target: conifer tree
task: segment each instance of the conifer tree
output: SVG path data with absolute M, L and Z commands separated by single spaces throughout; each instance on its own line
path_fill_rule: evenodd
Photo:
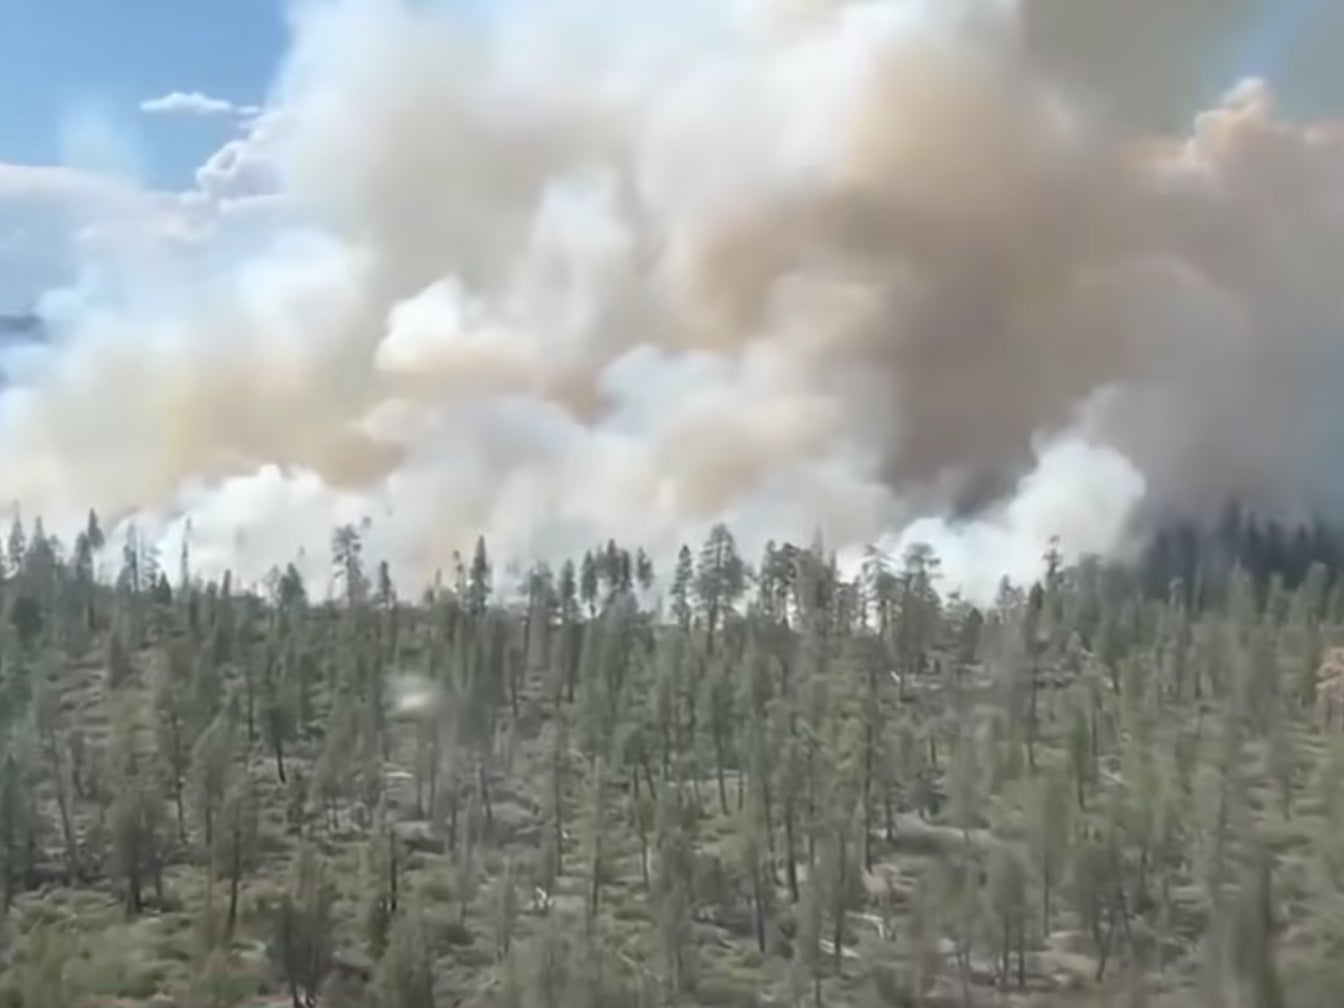
M 334 955 L 333 912 L 336 895 L 335 888 L 328 875 L 326 866 L 311 847 L 305 846 L 299 852 L 288 888 L 277 910 L 272 952 L 286 981 L 294 1008 L 314 1008 L 319 1002 L 319 992 L 332 968 Z

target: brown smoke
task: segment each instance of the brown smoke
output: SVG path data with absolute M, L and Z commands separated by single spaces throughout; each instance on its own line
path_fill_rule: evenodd
M 80 313 L 51 370 L 0 403 L 0 492 L 49 513 L 88 505 L 161 517 L 190 512 L 202 562 L 237 565 L 250 577 L 305 547 L 320 560 L 329 526 L 370 515 L 373 550 L 423 578 L 483 531 L 505 551 L 565 552 L 611 534 L 665 548 L 722 518 L 737 523 L 749 542 L 824 531 L 840 545 L 892 536 L 919 515 L 982 511 L 977 564 L 1016 566 L 1055 531 L 1074 549 L 1111 549 L 1134 502 L 1201 508 L 1235 495 L 1284 507 L 1344 509 L 1344 486 L 1322 459 L 1338 422 L 1344 249 L 1344 133 L 1277 119 L 1269 87 L 1248 83 L 1172 137 L 1135 130 L 1095 101 L 1107 85 L 1142 118 L 1189 89 L 1172 58 L 1140 94 L 1105 67 L 1083 80 L 1077 25 L 1061 3 L 688 3 L 675 26 L 655 3 L 633 3 L 594 23 L 579 3 L 512 3 L 474 25 L 425 4 L 351 0 L 304 8 L 274 106 L 240 150 L 211 164 L 208 212 L 261 217 L 245 255 L 200 271 L 191 296 Z M 1121 50 L 1207 27 L 1151 5 L 1116 27 Z M 268 166 L 278 192 L 230 194 L 229 165 Z

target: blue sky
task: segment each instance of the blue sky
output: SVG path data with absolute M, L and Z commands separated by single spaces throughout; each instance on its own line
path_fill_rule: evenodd
M 233 124 L 228 118 L 142 114 L 141 101 L 175 91 L 196 91 L 244 105 L 259 105 L 282 55 L 287 40 L 284 0 L 0 0 L 0 139 L 0 160 L 28 164 L 74 163 L 80 167 L 117 168 L 150 185 L 180 188 L 190 180 L 193 169 L 230 136 Z

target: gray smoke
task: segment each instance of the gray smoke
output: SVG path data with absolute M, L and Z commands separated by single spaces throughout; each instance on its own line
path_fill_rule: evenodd
M 189 516 L 198 565 L 254 577 L 305 549 L 310 572 L 322 571 L 330 528 L 369 516 L 369 550 L 412 580 L 428 578 L 483 531 L 501 554 L 559 556 L 611 535 L 665 553 L 724 519 L 753 551 L 768 537 L 807 539 L 818 529 L 836 546 L 929 539 L 946 555 L 949 573 L 974 593 L 1032 571 L 1051 535 L 1069 552 L 1120 550 L 1135 507 L 1214 509 L 1227 500 L 1331 514 L 1344 512 L 1344 481 L 1329 461 L 1344 412 L 1335 389 L 1344 351 L 1344 131 L 1283 120 L 1267 83 L 1246 82 L 1173 134 L 1136 127 L 1195 93 L 1180 74 L 1140 84 L 1080 48 L 1068 6 L 1050 0 L 935 2 L 511 2 L 467 15 L 425 2 L 342 0 L 298 7 L 293 47 L 266 113 L 206 166 L 159 242 L 105 240 L 110 270 L 59 299 L 58 349 L 0 402 L 0 493 L 59 523 L 93 507 L 137 520 L 172 551 Z M 1167 6 L 1141 3 L 1116 39 L 1134 55 L 1173 30 Z

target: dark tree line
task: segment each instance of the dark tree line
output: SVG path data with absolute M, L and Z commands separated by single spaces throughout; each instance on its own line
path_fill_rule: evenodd
M 1202 608 L 1223 601 L 1219 594 L 1235 569 L 1249 576 L 1262 603 L 1276 581 L 1291 590 L 1300 586 L 1315 565 L 1323 568 L 1327 593 L 1336 587 L 1344 561 L 1344 533 L 1326 520 L 1290 521 L 1260 516 L 1231 504 L 1216 523 L 1198 523 L 1188 519 L 1170 522 L 1157 530 L 1142 553 L 1136 574 L 1148 595 L 1163 598 L 1177 582 L 1188 604 Z

